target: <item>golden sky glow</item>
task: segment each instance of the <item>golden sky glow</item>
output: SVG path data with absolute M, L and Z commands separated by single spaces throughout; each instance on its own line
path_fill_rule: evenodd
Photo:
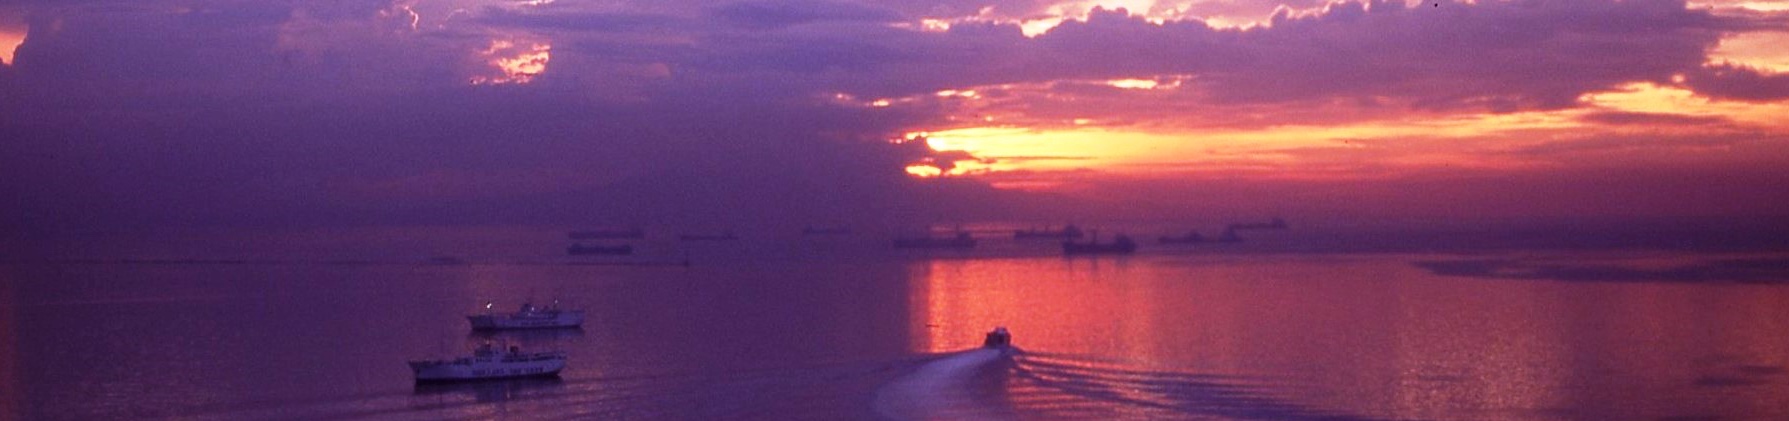
M 1409 60 L 1394 68 L 1339 60 L 1329 54 L 1338 49 L 1408 48 L 1404 44 L 1374 46 L 1381 38 L 1351 39 L 1339 28 L 1351 20 L 1334 18 L 1372 6 L 1336 3 L 1262 9 L 1262 4 L 1181 0 L 1092 1 L 1069 0 L 1006 14 L 988 8 L 969 16 L 927 18 L 894 26 L 921 32 L 947 32 L 953 24 L 993 22 L 1018 26 L 1024 36 L 1038 38 L 1065 22 L 1090 19 L 1095 8 L 1125 9 L 1129 18 L 1158 25 L 1153 27 L 1111 19 L 1049 36 L 1063 40 L 1107 26 L 1115 33 L 1190 34 L 1206 29 L 1165 22 L 1200 21 L 1226 35 L 1245 36 L 1284 31 L 1300 37 L 1336 37 L 1266 55 L 1239 54 L 1243 59 L 1264 61 L 1264 68 L 1203 70 L 1207 63 L 1176 67 L 1145 61 L 1109 73 L 1062 71 L 1071 77 L 956 86 L 926 94 L 848 100 L 863 107 L 903 110 L 944 110 L 946 117 L 903 129 L 902 138 L 926 137 L 927 144 L 953 162 L 917 161 L 905 171 L 915 178 L 971 177 L 1005 189 L 1066 191 L 1096 186 L 1100 180 L 1347 181 L 1419 179 L 1435 175 L 1486 174 L 1515 177 L 1615 169 L 1696 168 L 1714 171 L 1756 171 L 1789 156 L 1789 106 L 1768 86 L 1789 70 L 1789 32 L 1762 30 L 1726 31 L 1709 50 L 1648 55 L 1624 65 L 1614 55 L 1578 63 L 1568 59 L 1488 79 L 1475 79 L 1476 70 L 1456 67 L 1424 76 L 1428 52 L 1390 52 L 1383 61 Z M 1759 13 L 1789 10 L 1789 2 L 1691 1 L 1686 13 L 1710 13 L 1723 18 L 1764 19 Z M 1504 14 L 1525 7 L 1510 3 L 1478 4 L 1468 1 L 1434 15 L 1427 5 L 1411 7 L 1414 22 L 1482 9 Z M 1583 53 L 1536 46 L 1505 52 L 1516 56 L 1557 57 Z M 1609 77 L 1605 68 L 1641 69 L 1655 66 L 1674 70 Z M 1298 64 L 1279 67 L 1280 54 L 1307 55 L 1287 59 L 1335 79 L 1304 75 Z M 1310 24 L 1275 28 L 1268 21 L 1278 12 Z M 1661 28 L 1657 33 L 1708 46 L 1709 39 Z M 1093 40 L 1079 53 L 1096 55 L 1113 38 Z M 1558 67 L 1582 67 L 1578 74 L 1533 77 Z M 1469 31 L 1457 40 L 1498 45 Z M 1318 69 L 1332 63 L 1360 68 L 1326 73 Z M 1112 49 L 1160 50 L 1157 44 L 1141 43 Z M 1704 59 L 1703 65 L 1671 62 L 1687 56 Z M 1370 33 L 1386 25 L 1372 24 L 1348 29 Z M 1609 29 L 1594 24 L 1570 30 L 1595 32 Z M 1555 89 L 1568 89 L 1578 96 L 1550 96 Z M 1537 31 L 1558 21 L 1535 22 Z M 1453 62 L 1471 61 L 1471 57 L 1448 57 Z
M 1719 1 L 1690 1 L 1690 7 L 1728 7 L 1746 9 L 1757 11 L 1789 11 L 1789 2 L 1766 0 L 1758 1 L 1723 2 Z
M 25 33 L 9 32 L 0 28 L 0 63 L 10 64 L 14 62 L 14 56 L 18 47 L 24 42 Z
M 1127 89 L 1155 89 L 1164 85 L 1152 79 L 1118 79 L 1105 82 L 1110 86 Z M 1175 81 L 1172 86 L 1178 86 L 1179 82 Z
M 923 178 L 936 177 L 942 175 L 942 171 L 935 167 L 924 165 L 910 165 L 905 168 L 905 172 L 913 176 Z
M 524 46 L 505 40 L 496 40 L 482 53 L 491 58 L 488 63 L 500 73 L 490 76 L 475 76 L 471 82 L 475 84 L 489 84 L 528 83 L 535 77 L 545 72 L 550 59 L 551 44 L 529 43 Z
M 937 150 L 960 150 L 996 161 L 990 164 L 968 163 L 959 166 L 958 173 L 1021 170 L 1043 171 L 1088 168 L 1161 172 L 1163 165 L 1185 165 L 1184 172 L 1200 168 L 1234 170 L 1250 168 L 1275 171 L 1296 170 L 1301 161 L 1285 152 L 1309 148 L 1357 149 L 1370 147 L 1374 140 L 1423 138 L 1439 142 L 1493 135 L 1503 132 L 1575 127 L 1571 113 L 1527 113 L 1504 115 L 1479 115 L 1431 120 L 1363 123 L 1333 126 L 1290 125 L 1260 129 L 1221 129 L 1190 131 L 1156 131 L 1138 127 L 1086 125 L 1059 129 L 1031 129 L 1016 127 L 972 127 L 930 132 L 928 142 Z M 1441 150 L 1393 158 L 1393 162 L 1417 165 L 1499 166 L 1476 156 L 1449 156 Z
M 1057 184 L 1054 175 L 1089 169 L 1122 176 L 1157 177 L 1166 175 L 1290 179 L 1352 179 L 1391 176 L 1441 168 L 1508 170 L 1551 167 L 1562 163 L 1558 157 L 1520 152 L 1597 135 L 1691 135 L 1741 131 L 1737 128 L 1660 126 L 1649 124 L 1606 126 L 1592 120 L 1599 115 L 1673 116 L 1721 121 L 1756 129 L 1785 129 L 1789 105 L 1715 101 L 1675 87 L 1638 83 L 1578 98 L 1584 106 L 1562 110 L 1442 115 L 1416 114 L 1412 116 L 1333 124 L 1289 124 L 1264 127 L 1181 127 L 1170 124 L 1105 124 L 1102 119 L 1074 118 L 1067 123 L 1028 127 L 1023 124 L 986 124 L 992 117 L 968 126 L 907 133 L 907 139 L 926 135 L 928 144 L 939 151 L 963 151 L 988 161 L 961 161 L 950 175 L 994 176 L 999 186 L 1031 190 Z M 1709 150 L 1705 144 L 1651 145 L 1653 159 L 1668 159 L 1673 153 Z M 1124 79 L 1104 82 L 1129 92 L 1165 87 L 1150 79 Z M 941 175 L 935 167 L 918 166 L 907 169 L 914 176 L 929 177 Z M 977 97 L 956 95 L 962 90 L 941 92 L 938 96 L 974 102 Z M 1000 120 L 1025 122 L 1021 114 Z
M 1789 33 L 1779 32 L 1751 32 L 1725 38 L 1711 54 L 1710 58 L 1712 62 L 1732 62 L 1777 72 L 1789 72 L 1789 47 Z
M 1789 103 L 1755 103 L 1711 100 L 1681 88 L 1660 86 L 1648 83 L 1637 83 L 1624 86 L 1614 91 L 1586 95 L 1581 101 L 1611 110 L 1711 117 L 1723 117 L 1737 122 L 1769 129 L 1789 129 Z

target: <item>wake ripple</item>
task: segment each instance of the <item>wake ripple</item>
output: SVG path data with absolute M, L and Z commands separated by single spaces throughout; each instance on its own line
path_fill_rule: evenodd
M 1018 354 L 1012 369 L 1014 409 L 1025 419 L 1171 419 L 1204 420 L 1367 421 L 1373 418 L 1337 413 L 1299 404 L 1280 388 L 1263 378 L 1191 373 L 1168 370 L 1140 369 L 1109 361 L 1058 355 Z
M 1008 351 L 992 349 L 976 349 L 948 355 L 921 366 L 912 372 L 885 385 L 877 391 L 874 405 L 876 412 L 884 418 L 903 421 L 912 420 L 1002 420 L 1017 418 L 1009 406 L 1001 403 L 1010 362 Z
M 1260 377 L 1204 374 L 1141 367 L 1112 360 L 1075 356 L 980 349 L 949 354 L 927 363 L 879 388 L 874 402 L 875 412 L 885 419 L 897 421 L 940 420 L 1119 420 L 1123 419 L 1339 421 L 1370 421 L 1374 418 L 1332 412 L 1297 403 L 1286 386 Z

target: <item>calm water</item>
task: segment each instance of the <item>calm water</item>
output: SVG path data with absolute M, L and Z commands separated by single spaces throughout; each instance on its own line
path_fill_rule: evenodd
M 1789 407 L 1789 255 L 1764 253 L 1491 251 L 1438 253 L 1299 253 L 1213 249 L 1151 250 L 1129 258 L 1065 258 L 1050 253 L 1050 244 L 989 239 L 972 254 L 889 251 L 879 239 L 785 238 L 697 244 L 648 239 L 637 258 L 573 260 L 559 255 L 566 242 L 553 234 L 459 232 L 362 240 L 285 237 L 277 244 L 169 239 L 158 245 L 120 245 L 86 258 L 0 263 L 0 419 L 55 420 L 134 419 L 233 420 L 308 419 L 1220 419 L 1469 420 L 1786 419 Z M 413 384 L 404 360 L 458 354 L 485 340 L 566 351 L 572 360 L 562 379 L 421 387 Z M 508 308 L 531 298 L 589 310 L 583 330 L 474 335 L 463 318 L 489 300 Z M 1010 356 L 974 350 L 983 331 L 1008 325 L 1022 351 Z M 441 254 L 459 257 L 465 264 L 419 264 Z M 571 265 L 567 262 L 629 263 L 634 266 Z

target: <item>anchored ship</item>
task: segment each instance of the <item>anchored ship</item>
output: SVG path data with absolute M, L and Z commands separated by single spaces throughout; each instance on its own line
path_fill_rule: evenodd
M 954 237 L 946 238 L 940 238 L 928 236 L 922 237 L 916 237 L 898 238 L 894 240 L 893 245 L 898 248 L 974 248 L 977 242 L 968 232 L 958 231 Z
M 1206 242 L 1208 240 L 1196 231 L 1191 231 L 1181 236 L 1163 236 L 1158 239 L 1158 243 L 1166 245 L 1179 244 L 1194 244 Z
M 1228 228 L 1237 230 L 1252 229 L 1287 229 L 1288 225 L 1281 217 L 1275 217 L 1266 223 L 1234 223 L 1229 225 Z
M 1132 239 L 1125 235 L 1116 235 L 1112 243 L 1099 243 L 1097 233 L 1089 243 L 1080 243 L 1072 241 L 1066 241 L 1062 243 L 1064 255 L 1091 254 L 1130 254 L 1135 252 L 1137 245 Z
M 472 356 L 446 360 L 416 360 L 408 361 L 417 382 L 445 382 L 527 377 L 556 377 L 566 364 L 566 355 L 559 352 L 545 352 L 523 353 L 516 345 L 500 351 L 487 342 L 476 350 Z
M 843 235 L 850 234 L 851 230 L 847 227 L 839 226 L 808 226 L 803 228 L 802 233 L 804 235 L 812 236 L 819 235 Z
M 518 311 L 511 313 L 490 313 L 494 303 L 487 303 L 485 307 L 488 313 L 467 316 L 473 329 L 482 330 L 549 328 L 561 328 L 580 327 L 584 319 L 584 310 L 562 310 L 555 304 L 544 308 L 527 303 L 522 304 Z
M 1280 230 L 1287 229 L 1288 225 L 1282 218 L 1274 217 L 1270 222 L 1264 223 L 1235 223 L 1228 225 L 1222 235 L 1218 238 L 1217 242 L 1226 242 L 1231 243 L 1244 241 L 1237 233 L 1244 230 Z
M 740 238 L 731 231 L 725 231 L 719 234 L 680 234 L 679 239 L 683 241 L 726 241 L 737 240 Z
M 1240 231 L 1232 226 L 1226 228 L 1222 235 L 1219 236 L 1216 241 L 1223 243 L 1236 243 L 1244 241 L 1236 232 Z
M 645 234 L 641 228 L 636 227 L 625 229 L 608 229 L 572 231 L 568 233 L 568 238 L 575 240 L 600 239 L 637 239 L 644 238 Z
M 1013 236 L 1016 239 L 1076 239 L 1080 238 L 1085 234 L 1077 226 L 1070 224 L 1058 230 L 1048 228 L 1050 227 L 1015 230 Z
M 567 248 L 568 255 L 630 255 L 633 251 L 632 245 L 621 245 L 611 246 L 595 245 L 573 244 Z

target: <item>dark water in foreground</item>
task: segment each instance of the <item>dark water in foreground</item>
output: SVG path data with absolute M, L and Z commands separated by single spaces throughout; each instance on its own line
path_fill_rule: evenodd
M 1787 419 L 1789 410 L 1789 255 L 1679 252 L 1271 253 L 1148 250 L 1138 256 L 1068 259 L 1021 245 L 990 243 L 973 255 L 896 253 L 879 248 L 808 244 L 771 254 L 750 243 L 682 245 L 697 263 L 689 267 L 643 265 L 680 259 L 683 253 L 648 249 L 643 257 L 609 260 L 641 266 L 566 265 L 554 238 L 541 251 L 463 252 L 464 264 L 419 264 L 410 258 L 233 257 L 217 260 L 64 260 L 0 263 L 0 419 L 51 420 L 136 419 L 230 420 L 309 419 L 826 419 L 1622 420 Z M 419 387 L 411 383 L 405 359 L 453 355 L 486 340 L 567 351 L 572 360 L 562 379 Z M 475 335 L 463 319 L 488 299 L 509 308 L 530 297 L 589 310 L 583 330 Z M 1009 356 L 974 350 L 983 331 L 1008 325 L 1022 351 Z

